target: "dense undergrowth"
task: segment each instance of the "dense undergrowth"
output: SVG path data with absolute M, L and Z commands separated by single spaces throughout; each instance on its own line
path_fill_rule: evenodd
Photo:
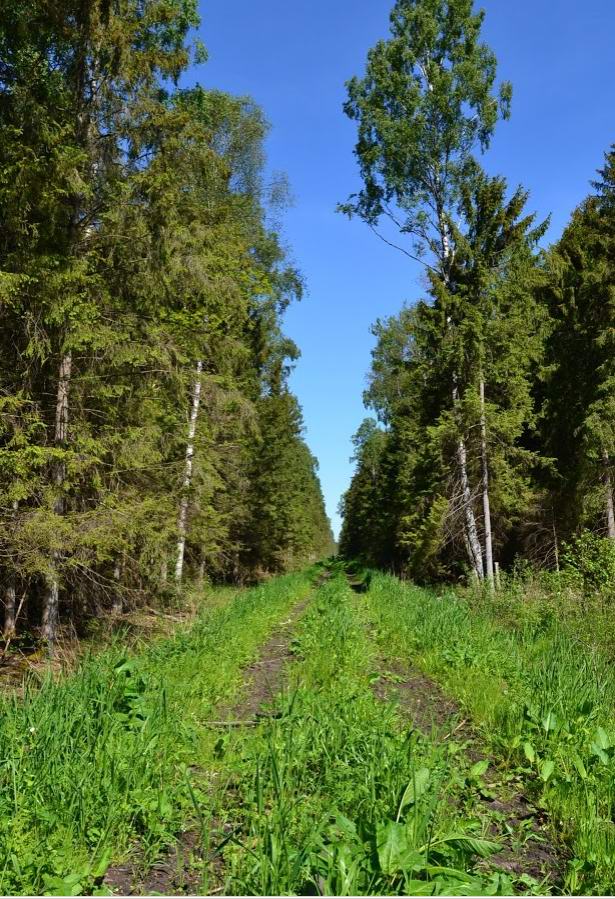
M 528 595 L 515 588 L 495 597 L 461 598 L 449 593 L 442 595 L 401 583 L 390 576 L 376 575 L 369 594 L 369 605 L 381 639 L 389 649 L 434 676 L 450 695 L 456 697 L 479 726 L 488 745 L 527 778 L 537 803 L 549 812 L 553 835 L 570 854 L 565 891 L 610 894 L 615 887 L 615 727 L 612 719 L 615 700 L 615 668 L 605 625 L 607 609 L 599 601 L 593 620 L 585 606 L 567 601 L 564 593 L 546 598 L 543 591 Z
M 291 575 L 253 589 L 229 595 L 225 604 L 205 603 L 195 623 L 132 654 L 119 644 L 84 661 L 75 674 L 60 681 L 30 682 L 23 697 L 0 698 L 0 891 L 4 894 L 76 894 L 98 890 L 110 861 L 120 858 L 137 839 L 144 863 L 155 858 L 195 814 L 194 801 L 199 792 L 199 773 L 193 766 L 207 763 L 208 744 L 202 727 L 215 705 L 231 698 L 242 686 L 241 670 L 281 617 L 312 588 L 306 575 Z
M 340 576 L 322 588 L 303 622 L 293 646 L 295 658 L 289 688 L 281 694 L 268 720 L 248 733 L 231 735 L 219 743 L 227 789 L 219 799 L 219 824 L 224 844 L 224 892 L 254 895 L 379 895 L 498 894 L 512 892 L 513 884 L 500 872 L 476 869 L 499 847 L 485 837 L 485 826 L 475 812 L 471 791 L 466 788 L 474 773 L 469 761 L 415 731 L 400 715 L 393 704 L 377 700 L 371 685 L 377 680 L 375 648 L 367 633 L 363 600 L 353 594 Z

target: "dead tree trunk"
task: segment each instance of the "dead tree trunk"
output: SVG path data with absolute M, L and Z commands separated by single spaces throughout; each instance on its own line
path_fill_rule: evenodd
M 192 482 L 194 455 L 194 448 L 201 394 L 203 364 L 201 360 L 197 362 L 192 395 L 192 399 L 185 459 L 183 487 L 183 494 L 181 499 L 178 520 L 178 533 L 177 556 L 175 575 L 175 580 L 177 584 L 181 583 L 183 572 L 186 538 L 188 506 L 189 502 L 189 492 Z

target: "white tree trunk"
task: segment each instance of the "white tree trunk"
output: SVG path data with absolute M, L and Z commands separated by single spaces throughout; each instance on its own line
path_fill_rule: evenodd
M 4 621 L 3 632 L 6 639 L 13 637 L 15 633 L 16 625 L 16 619 L 15 615 L 16 609 L 16 585 L 14 576 L 11 575 L 5 589 L 4 606 Z
M 123 611 L 123 599 L 121 582 L 123 565 L 120 560 L 117 560 L 114 566 L 114 574 L 113 574 L 115 585 L 115 590 L 112 607 L 112 615 L 121 615 Z
M 475 576 L 481 581 L 484 576 L 482 549 L 479 538 L 473 506 L 467 467 L 467 452 L 464 438 L 460 436 L 457 442 L 457 456 L 461 486 L 465 533 L 464 537 L 470 560 Z M 459 395 L 456 383 L 453 388 L 453 403 L 456 407 L 459 402 Z
M 480 384 L 480 419 L 481 443 L 482 489 L 485 551 L 484 555 L 485 575 L 491 589 L 493 589 L 494 579 L 494 571 L 491 514 L 490 509 L 488 452 L 485 403 L 485 383 L 481 375 Z
M 465 532 L 464 539 L 468 552 L 470 562 L 475 576 L 481 581 L 484 576 L 482 552 L 472 501 L 472 496 L 469 481 L 467 463 L 467 451 L 464 438 L 460 435 L 457 442 L 457 456 L 462 493 L 462 499 L 465 524 Z M 444 212 L 440 209 L 438 213 L 438 221 L 443 251 L 442 272 L 445 285 L 448 289 L 450 282 L 450 266 L 453 256 L 448 225 Z M 452 395 L 454 409 L 459 403 L 458 375 L 454 371 Z M 446 324 L 449 329 L 451 326 L 451 317 L 447 315 Z
M 480 581 L 484 576 L 482 553 L 472 502 L 472 498 L 467 471 L 467 455 L 465 441 L 460 437 L 458 441 L 457 451 L 462 492 L 463 510 L 465 522 L 465 530 L 466 544 L 469 550 L 470 560 L 475 574 Z
M 178 584 L 182 581 L 186 536 L 186 529 L 189 499 L 188 493 L 192 482 L 194 454 L 194 447 L 200 402 L 201 392 L 203 362 L 199 360 L 196 366 L 195 378 L 192 395 L 192 400 L 186 449 L 183 487 L 183 491 L 178 518 L 178 533 L 177 556 L 175 575 L 175 580 Z
M 604 473 L 606 500 L 607 528 L 609 538 L 615 541 L 615 509 L 614 505 L 612 481 L 610 469 L 610 458 L 607 451 L 603 449 L 603 460 L 605 468 Z
M 56 401 L 54 444 L 57 449 L 63 449 L 68 436 L 69 410 L 69 395 L 72 367 L 72 353 L 68 352 L 62 357 L 59 374 Z M 42 625 L 43 635 L 51 647 L 56 637 L 59 607 L 59 582 L 57 570 L 57 564 L 59 560 L 59 554 L 54 552 L 52 559 L 54 570 L 48 577 L 46 589 L 43 600 L 43 618 Z M 61 515 L 64 511 L 64 500 L 62 492 L 66 471 L 66 467 L 64 461 L 55 461 L 52 467 L 53 482 L 57 492 L 53 507 L 54 513 Z
M 15 575 L 12 571 L 9 575 L 5 589 L 4 602 L 4 618 L 3 629 L 4 637 L 8 639 L 12 638 L 15 634 L 16 626 L 16 579 Z M 13 501 L 13 512 L 15 516 L 18 510 L 18 501 Z

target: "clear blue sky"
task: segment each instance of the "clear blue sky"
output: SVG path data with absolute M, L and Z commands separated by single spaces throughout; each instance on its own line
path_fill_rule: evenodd
M 376 318 L 392 314 L 421 295 L 420 273 L 409 259 L 383 245 L 361 222 L 351 222 L 335 212 L 336 204 L 359 186 L 353 152 L 355 127 L 342 113 L 346 79 L 362 72 L 367 49 L 388 32 L 389 0 L 201 0 L 202 37 L 210 53 L 210 61 L 195 74 L 201 84 L 251 96 L 263 107 L 272 127 L 267 146 L 270 170 L 287 172 L 295 200 L 285 219 L 284 237 L 308 283 L 308 296 L 286 314 L 286 331 L 301 347 L 302 355 L 291 382 L 304 410 L 308 443 L 320 461 L 320 474 L 330 516 L 338 529 L 337 504 L 352 474 L 350 438 L 365 415 L 361 398 L 373 343 L 369 327 Z M 498 55 L 501 76 L 514 82 L 513 119 L 501 125 L 486 161 L 488 168 L 506 175 L 513 186 L 521 182 L 531 190 L 531 206 L 542 217 L 552 214 L 551 238 L 557 238 L 575 205 L 583 198 L 608 146 L 615 141 L 614 66 L 615 0 L 483 0 L 487 14 L 485 37 Z

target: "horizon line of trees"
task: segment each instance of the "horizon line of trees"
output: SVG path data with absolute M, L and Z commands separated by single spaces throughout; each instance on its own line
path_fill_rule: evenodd
M 263 147 L 267 126 L 260 109 L 250 99 L 212 90 L 180 87 L 180 78 L 205 52 L 191 37 L 198 23 L 197 0 L 11 0 L 0 9 L 0 585 L 7 638 L 19 627 L 38 627 L 52 645 L 61 623 L 77 625 L 90 616 L 116 612 L 144 596 L 161 598 L 187 578 L 242 582 L 295 567 L 330 553 L 333 543 L 313 456 L 304 441 L 301 409 L 287 382 L 299 349 L 282 333 L 281 320 L 288 303 L 301 298 L 303 285 L 271 221 L 284 201 L 284 182 L 265 183 Z
M 397 0 L 391 14 L 391 34 L 369 52 L 365 76 L 349 81 L 346 113 L 358 123 L 357 156 L 364 188 L 340 208 L 359 218 L 425 268 L 425 298 L 373 327 L 376 343 L 365 401 L 376 417 L 364 421 L 354 438 L 356 471 L 342 502 L 341 555 L 425 581 L 469 575 L 493 587 L 498 564 L 509 566 L 519 557 L 541 567 L 559 568 L 562 546 L 588 530 L 615 542 L 615 145 L 608 152 L 591 194 L 577 209 L 560 239 L 545 252 L 539 246 L 548 226 L 526 210 L 528 193 L 521 187 L 511 192 L 504 177 L 488 175 L 481 163 L 499 119 L 509 117 L 512 86 L 497 83 L 497 60 L 481 39 L 484 12 L 475 12 L 472 0 Z

